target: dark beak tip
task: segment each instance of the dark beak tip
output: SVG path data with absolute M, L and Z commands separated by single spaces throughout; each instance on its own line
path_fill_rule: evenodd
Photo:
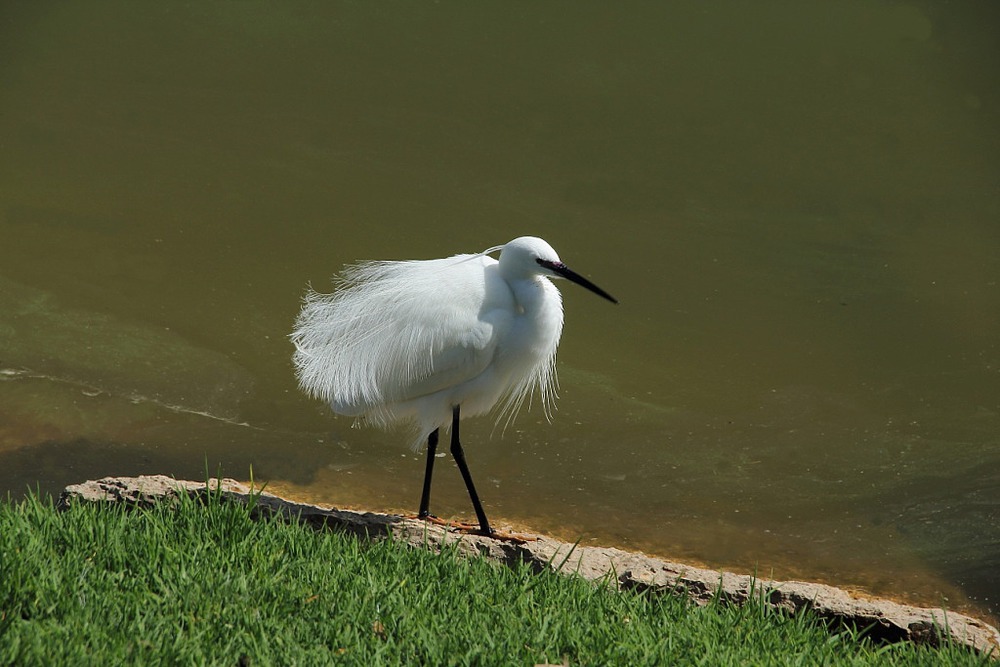
M 568 268 L 565 264 L 547 264 L 539 260 L 539 263 L 548 268 L 558 275 L 569 280 L 602 297 L 617 305 L 618 300 L 587 279 Z
M 594 293 L 603 298 L 609 301 L 614 305 L 618 305 L 619 303 L 618 299 L 614 297 L 608 293 L 602 290 L 598 291 L 594 291 Z

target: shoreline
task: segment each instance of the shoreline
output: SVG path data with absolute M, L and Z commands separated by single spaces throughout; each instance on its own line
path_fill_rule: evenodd
M 255 517 L 280 516 L 318 529 L 331 528 L 344 530 L 364 539 L 393 539 L 411 546 L 439 550 L 443 544 L 457 542 L 461 553 L 478 555 L 505 565 L 523 561 L 538 570 L 551 569 L 595 581 L 613 575 L 620 589 L 685 595 L 698 605 L 720 596 L 737 605 L 754 596 L 763 597 L 768 604 L 793 613 L 808 608 L 829 623 L 867 628 L 871 638 L 890 642 L 907 641 L 937 646 L 948 639 L 982 653 L 1000 653 L 1000 632 L 983 620 L 939 608 L 915 606 L 860 594 L 829 585 L 797 581 L 778 581 L 697 567 L 609 547 L 581 546 L 538 535 L 535 540 L 521 544 L 448 531 L 444 528 L 398 515 L 328 508 L 291 501 L 231 479 L 212 479 L 209 484 L 158 476 L 110 477 L 67 486 L 58 500 L 61 508 L 73 502 L 118 502 L 133 505 L 146 505 L 176 497 L 179 492 L 197 496 L 211 490 L 234 502 L 253 503 Z

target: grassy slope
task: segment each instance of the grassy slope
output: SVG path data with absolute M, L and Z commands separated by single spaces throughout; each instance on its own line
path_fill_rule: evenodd
M 808 616 L 791 618 L 760 605 L 693 607 L 683 599 L 622 593 L 558 575 L 503 568 L 484 561 L 459 559 L 453 552 L 435 554 L 386 542 L 370 543 L 334 533 L 318 533 L 291 523 L 251 521 L 247 508 L 215 501 L 203 506 L 191 501 L 136 511 L 82 504 L 60 514 L 48 502 L 32 499 L 18 504 L 0 503 L 0 664 L 236 664 L 244 655 L 254 664 L 509 664 L 562 663 L 565 655 L 571 664 L 826 664 L 983 664 L 981 660 L 956 647 L 935 652 L 910 646 L 872 647 L 848 635 L 832 636 Z

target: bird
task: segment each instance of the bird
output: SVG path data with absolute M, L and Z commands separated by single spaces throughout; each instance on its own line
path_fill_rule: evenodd
M 334 280 L 334 292 L 321 294 L 308 287 L 290 337 L 294 345 L 293 362 L 299 386 L 308 395 L 326 402 L 335 414 L 356 418 L 356 423 L 384 427 L 409 423 L 415 450 L 426 441 L 426 466 L 417 518 L 435 521 L 430 511 L 431 480 L 441 429 L 450 429 L 450 451 L 464 481 L 479 524 L 465 527 L 484 536 L 495 536 L 475 488 L 460 439 L 459 418 L 486 414 L 498 408 L 497 421 L 509 425 L 523 405 L 538 393 L 546 419 L 550 419 L 557 386 L 555 359 L 564 319 L 561 293 L 551 279 L 566 279 L 616 304 L 616 298 L 565 265 L 551 245 L 538 237 L 523 236 L 481 252 L 427 260 L 366 261 L 346 266 Z

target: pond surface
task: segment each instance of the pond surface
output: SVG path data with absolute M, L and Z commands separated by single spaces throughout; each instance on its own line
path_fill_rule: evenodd
M 568 264 L 619 298 L 618 307 L 562 282 L 567 320 L 559 358 L 561 397 L 552 424 L 536 408 L 502 433 L 486 418 L 462 424 L 469 461 L 492 521 L 772 577 L 818 580 L 908 600 L 994 614 L 1000 593 L 1000 120 L 998 4 L 986 2 L 740 2 L 469 4 L 309 2 L 161 3 L 123 1 L 99 3 L 7 3 L 0 13 L 0 490 L 17 495 L 29 487 L 51 492 L 90 477 L 160 473 L 198 479 L 208 473 L 268 481 L 269 489 L 328 504 L 415 511 L 424 465 L 404 433 L 357 429 L 297 391 L 287 336 L 307 283 L 323 290 L 342 265 L 361 259 L 429 258 L 478 251 L 527 233 L 548 239 Z M 440 515 L 472 517 L 462 482 L 450 463 L 435 476 L 434 510 Z

